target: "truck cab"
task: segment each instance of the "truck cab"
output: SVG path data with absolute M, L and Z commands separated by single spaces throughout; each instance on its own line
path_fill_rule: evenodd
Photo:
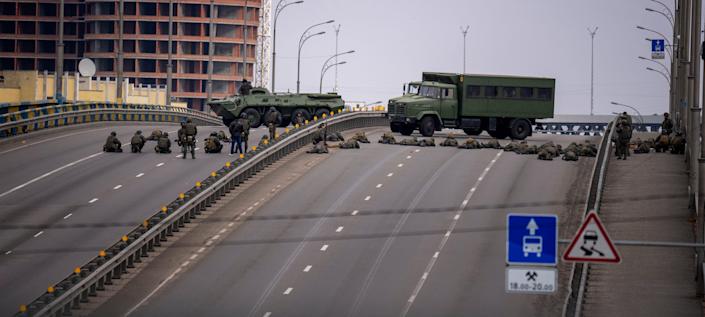
M 456 87 L 453 85 L 429 81 L 422 81 L 420 82 L 412 82 L 405 86 L 405 90 L 403 95 L 399 97 L 391 99 L 388 104 L 388 110 L 390 121 L 390 126 L 393 132 L 399 132 L 404 135 L 410 135 L 417 127 L 423 136 L 432 136 L 434 131 L 440 131 L 444 125 L 443 121 L 455 120 L 458 112 L 458 103 Z

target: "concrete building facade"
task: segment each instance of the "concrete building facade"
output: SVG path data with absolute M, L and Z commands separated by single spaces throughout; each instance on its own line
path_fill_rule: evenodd
M 221 0 L 151 1 L 125 0 L 123 6 L 123 76 L 136 85 L 166 86 L 169 57 L 169 7 L 172 6 L 171 64 L 172 68 L 172 99 L 186 102 L 192 108 L 203 110 L 208 90 L 208 64 L 212 59 L 212 98 L 220 98 L 235 94 L 243 78 L 252 80 L 254 69 L 261 0 Z M 56 44 L 58 40 L 59 1 L 36 0 L 32 1 L 0 1 L 0 70 L 32 70 L 52 72 L 56 70 Z M 95 76 L 117 78 L 120 21 L 119 16 L 120 1 L 80 0 L 64 0 L 64 72 L 76 72 L 79 59 L 84 57 L 92 59 L 97 67 Z M 210 45 L 213 45 L 213 55 L 209 57 Z M 214 30 L 211 35 L 211 22 Z

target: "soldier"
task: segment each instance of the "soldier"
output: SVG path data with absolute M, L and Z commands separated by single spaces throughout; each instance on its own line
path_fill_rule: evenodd
M 362 143 L 370 143 L 370 142 L 366 136 L 364 131 L 360 131 L 362 132 L 357 132 L 353 138 L 354 139 L 359 142 Z
M 318 127 L 317 133 L 314 135 L 313 140 L 313 144 L 316 144 L 320 142 L 326 142 L 327 134 L 326 124 L 325 123 L 321 123 Z
M 308 150 L 307 153 L 320 154 L 322 154 L 329 153 L 326 145 L 325 142 L 316 142 L 312 148 L 313 149 Z
M 151 141 L 157 141 L 161 135 L 162 133 L 162 131 L 157 129 L 156 128 L 146 140 Z
M 470 138 L 467 139 L 466 142 L 458 146 L 458 148 L 467 149 L 476 149 L 481 148 L 481 144 L 475 140 L 476 139 L 470 137 Z
M 339 132 L 335 132 L 330 134 L 327 136 L 327 141 L 333 142 L 344 141 L 345 141 L 345 139 L 343 135 Z
M 228 128 L 231 135 L 231 141 L 232 139 L 231 145 L 230 156 L 238 152 L 244 154 L 242 147 L 242 136 L 244 129 L 241 118 L 237 120 L 233 120 L 230 124 Z
M 252 88 L 252 87 L 248 80 L 247 79 L 243 79 L 242 83 L 238 91 L 240 95 L 249 95 Z
M 583 145 L 581 153 L 577 153 L 581 156 L 594 157 L 597 155 L 597 150 L 598 152 L 597 146 L 589 141 L 590 140 L 585 140 L 585 142 Z
M 538 159 L 541 160 L 553 160 L 553 155 L 551 155 L 547 149 L 540 149 L 538 153 Z
M 433 138 L 427 138 L 429 139 L 424 139 L 419 141 L 418 145 L 422 147 L 435 147 L 435 139 Z
M 670 119 L 669 114 L 670 113 L 664 113 L 664 119 L 661 125 L 661 129 L 666 132 L 666 134 L 670 136 L 670 135 L 673 131 L 673 121 Z
M 670 139 L 667 133 L 667 131 L 663 130 L 662 130 L 661 134 L 655 139 L 654 144 L 654 148 L 656 152 L 663 152 L 667 151 L 670 146 Z
M 501 149 L 502 148 L 498 141 L 496 139 L 492 139 L 485 143 L 481 145 L 485 148 Z
M 453 133 L 449 133 L 447 137 L 440 145 L 440 146 L 449 147 L 447 146 L 453 147 L 457 147 L 458 145 L 458 143 Z
M 182 141 L 183 144 L 184 140 L 189 147 L 192 155 L 192 159 L 195 159 L 195 147 L 197 131 L 197 128 L 190 118 L 189 118 L 183 126 L 184 139 Z M 186 153 L 184 153 L 183 156 L 184 160 L 186 157 Z
M 533 154 L 530 152 L 532 152 L 531 148 L 526 141 L 521 141 L 516 147 L 513 151 L 517 154 L 523 155 L 528 154 Z M 505 149 L 506 151 L 506 146 Z
M 270 107 L 266 120 L 266 122 L 269 128 L 269 136 L 270 140 L 274 141 L 276 138 L 276 127 L 281 120 L 281 114 L 277 111 L 275 107 Z
M 618 159 L 627 160 L 627 152 L 629 151 L 628 146 L 629 148 L 629 142 L 631 138 L 631 127 L 626 119 L 622 119 L 620 124 L 618 126 L 616 131 L 618 135 L 617 150 L 619 151 L 618 155 Z
M 343 142 L 341 142 L 339 146 L 342 149 L 359 149 L 360 147 L 359 143 L 358 142 L 355 138 L 353 138 Z
M 222 149 L 223 145 L 221 144 L 220 139 L 217 132 L 212 132 L 209 137 L 204 140 L 205 142 L 204 149 L 205 153 L 220 153 Z
M 388 132 L 385 132 L 382 136 L 378 142 L 378 143 L 387 144 L 395 144 L 397 143 L 392 133 Z
M 240 121 L 243 128 L 242 139 L 243 144 L 244 142 L 244 150 L 245 154 L 248 150 L 249 142 L 249 137 L 251 125 L 251 123 L 248 117 L 245 113 L 242 113 L 241 116 Z
M 138 130 L 133 136 L 131 139 L 131 147 L 132 153 L 141 153 L 141 150 L 146 142 L 146 140 L 142 134 L 142 131 Z
M 560 155 L 561 147 L 559 146 L 554 145 L 552 142 L 548 142 L 540 147 L 538 153 L 538 159 L 541 160 L 553 160 L 553 158 L 557 157 Z
M 578 161 L 578 156 L 575 152 L 571 151 L 565 151 L 567 152 L 563 155 L 562 159 L 566 161 Z
M 258 144 L 259 147 L 266 145 L 265 143 L 269 144 L 270 140 L 268 135 L 263 135 L 260 140 Z
M 297 113 L 292 122 L 292 123 L 294 126 L 298 124 L 300 128 L 301 127 L 304 126 L 305 122 L 305 118 L 303 116 L 301 112 L 297 112 Z
M 516 152 L 519 146 L 519 142 L 518 144 L 516 141 L 512 141 L 504 147 L 504 151 L 510 152 L 511 151 Z
M 671 153 L 674 154 L 684 154 L 685 150 L 685 140 L 680 132 L 677 132 L 672 141 L 671 142 L 672 150 L 671 148 Z
M 651 150 L 649 145 L 647 142 L 643 142 L 640 138 L 637 138 L 636 143 L 636 148 L 634 151 L 635 154 L 639 154 L 650 153 L 650 149 Z
M 163 132 L 165 133 L 162 133 L 157 141 L 157 146 L 155 146 L 155 152 L 158 153 L 171 153 L 170 147 L 171 143 L 167 132 Z
M 104 153 L 105 152 L 122 152 L 122 145 L 121 143 L 116 136 L 116 134 L 113 130 L 107 138 L 103 148 Z
M 224 131 L 220 130 L 217 132 L 217 136 L 219 140 L 219 141 L 223 142 L 228 143 L 230 142 L 230 138 L 228 138 Z
M 418 146 L 419 144 L 419 142 L 416 137 L 412 137 L 412 138 L 403 139 L 399 144 L 401 145 L 410 146 Z

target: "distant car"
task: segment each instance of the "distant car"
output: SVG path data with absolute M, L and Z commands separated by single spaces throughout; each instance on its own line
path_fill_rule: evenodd
M 529 253 L 536 253 L 537 257 L 541 257 L 542 247 L 542 237 L 538 236 L 523 236 L 523 247 L 524 257 L 528 257 Z

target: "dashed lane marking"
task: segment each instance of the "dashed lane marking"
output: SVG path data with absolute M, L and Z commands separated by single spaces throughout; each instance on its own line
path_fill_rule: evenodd
M 112 188 L 115 190 L 117 190 L 123 187 L 122 185 L 118 185 Z
M 188 259 L 193 260 L 196 258 L 197 258 L 198 254 L 194 254 Z
M 220 234 L 216 234 L 218 235 L 215 235 L 210 239 L 215 240 L 216 240 L 220 238 Z
M 291 287 L 287 288 L 283 293 L 283 295 L 289 295 L 293 290 L 293 288 Z
M 380 188 L 384 185 L 380 183 L 381 184 L 378 184 L 377 183 L 376 188 Z
M 10 251 L 7 251 L 3 254 L 7 255 L 10 255 L 12 252 L 12 250 L 8 250 Z
M 409 155 L 405 157 L 407 158 L 405 159 L 410 159 L 413 157 Z
M 399 163 L 397 166 L 399 167 L 403 167 L 405 165 L 403 163 Z
M 202 247 L 196 251 L 199 253 L 203 253 L 201 252 L 205 251 L 206 248 L 204 247 Z
M 158 164 L 157 163 L 156 167 L 160 167 L 164 165 L 165 163 L 162 162 Z
M 366 201 L 369 201 L 371 198 L 371 196 L 367 196 L 363 199 Z
M 225 233 L 227 230 L 228 229 L 222 229 L 218 232 L 221 234 Z
M 37 233 L 34 235 L 34 238 L 36 238 L 43 234 L 44 232 L 45 231 L 41 231 Z
M 342 232 L 344 228 L 343 226 L 339 226 L 336 230 L 337 233 Z
M 357 215 L 359 211 L 360 210 L 355 210 L 350 214 L 353 216 Z
M 389 173 L 388 172 L 387 177 L 389 177 L 393 176 L 393 173 Z
M 87 203 L 91 204 L 96 202 L 97 200 L 98 202 L 98 198 L 94 198 L 92 199 Z
M 303 272 L 309 272 L 311 270 L 312 266 L 313 265 L 307 265 L 303 270 Z
M 126 313 L 125 316 L 129 316 L 131 314 L 146 302 L 160 289 L 165 285 L 179 273 L 182 269 L 183 268 L 179 267 L 170 275 L 164 280 L 151 292 L 143 299 Z
M 326 251 L 328 249 L 329 245 L 325 244 L 320 248 L 320 251 Z
M 262 316 L 265 317 L 269 317 L 273 314 L 271 312 L 267 312 Z
M 181 266 L 182 267 L 188 266 L 190 263 L 190 261 L 186 261 L 182 263 Z
M 421 151 L 418 149 L 417 148 L 414 152 L 418 153 L 419 152 Z
M 140 173 L 138 174 L 134 177 L 139 178 L 145 175 L 144 174 L 144 173 Z
M 70 213 L 66 215 L 62 218 L 64 219 L 67 219 L 71 217 L 72 215 L 72 213 Z

